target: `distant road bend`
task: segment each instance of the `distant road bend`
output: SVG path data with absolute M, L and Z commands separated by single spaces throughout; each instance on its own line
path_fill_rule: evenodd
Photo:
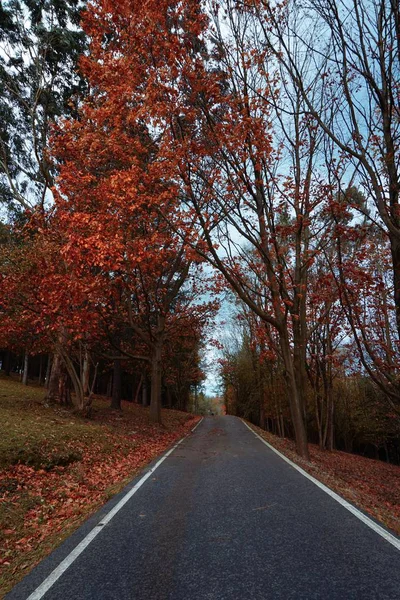
M 8 600 L 153 600 L 237 600 L 312 599 L 343 600 L 400 599 L 400 551 L 280 458 L 256 437 L 239 418 L 231 417 L 206 417 L 192 435 L 180 443 L 133 494 L 134 487 L 143 477 L 143 473 L 44 561 L 7 596 Z M 130 490 L 132 495 L 110 521 L 104 518 Z M 74 561 L 74 549 L 94 531 L 98 532 Z M 61 562 L 63 573 L 55 571 Z M 105 519 L 105 525 L 95 527 Z

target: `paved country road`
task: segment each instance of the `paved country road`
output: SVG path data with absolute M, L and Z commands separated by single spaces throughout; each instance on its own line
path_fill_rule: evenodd
M 234 417 L 207 417 L 191 435 L 171 453 L 44 595 L 45 600 L 187 600 L 314 599 L 341 600 L 400 599 L 400 552 L 394 547 L 264 445 L 240 420 Z M 42 597 L 32 594 L 44 580 L 125 494 L 126 490 L 87 523 L 36 569 L 6 597 L 10 600 Z

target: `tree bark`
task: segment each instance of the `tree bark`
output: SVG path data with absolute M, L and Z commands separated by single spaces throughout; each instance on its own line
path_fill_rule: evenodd
M 133 398 L 132 398 L 135 403 L 139 403 L 139 398 L 140 392 L 142 388 L 143 382 L 143 374 L 141 374 L 140 377 L 138 384 L 135 390 L 135 377 L 133 377 L 133 388 L 134 392 L 133 394 Z
M 165 321 L 165 317 L 159 315 L 157 321 L 157 328 L 154 337 L 151 360 L 151 390 L 150 413 L 150 420 L 155 423 L 161 423 L 161 403 L 162 381 L 162 354 L 164 339 Z
M 46 401 L 50 403 L 55 403 L 60 401 L 60 395 L 59 384 L 61 376 L 62 368 L 62 359 L 60 354 L 58 350 L 54 351 L 53 359 L 47 388 L 48 390 L 46 396 Z
M 84 352 L 84 356 L 82 368 L 82 380 L 83 392 L 85 396 L 89 396 L 89 389 L 90 367 L 90 357 L 87 348 L 85 348 Z
M 396 317 L 397 331 L 398 339 L 400 339 L 400 242 L 397 236 L 393 235 L 389 235 L 391 249 L 393 268 L 394 296 L 396 312 Z
M 162 367 L 161 363 L 162 359 L 162 344 L 163 346 L 162 338 L 157 338 L 155 341 L 151 361 L 151 390 L 150 413 L 150 420 L 155 423 L 161 423 L 161 391 L 162 371 Z
M 145 374 L 142 387 L 142 403 L 143 407 L 147 407 L 148 405 L 148 386 L 147 377 Z
M 113 372 L 110 372 L 109 378 L 108 378 L 106 394 L 107 397 L 111 397 L 112 395 L 112 386 L 113 376 Z
M 52 363 L 53 359 L 52 355 L 49 353 L 47 356 L 47 362 L 45 378 L 44 385 L 46 389 L 48 389 Z
M 29 363 L 29 354 L 27 350 L 25 350 L 24 359 L 24 363 L 22 379 L 22 384 L 26 386 L 28 385 L 28 381 Z
M 71 391 L 70 387 L 71 381 L 66 370 L 63 367 L 58 381 L 59 390 L 59 394 L 60 404 L 68 408 L 72 407 Z
M 112 393 L 111 408 L 117 410 L 121 410 L 121 404 L 122 382 L 122 374 L 121 359 L 115 359 L 113 369 L 113 380 Z
M 289 341 L 286 336 L 282 335 L 280 337 L 280 343 L 284 365 L 286 373 L 289 395 L 289 402 L 294 430 L 295 434 L 296 450 L 299 455 L 307 460 L 310 460 L 307 440 L 307 434 L 304 421 L 304 414 L 303 407 L 301 403 L 301 398 L 297 389 L 297 383 L 290 348 Z

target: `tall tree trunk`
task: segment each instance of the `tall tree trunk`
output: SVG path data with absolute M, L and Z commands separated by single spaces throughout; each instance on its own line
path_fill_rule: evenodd
M 275 411 L 276 419 L 274 419 L 274 422 L 276 422 L 277 429 L 278 435 L 279 437 L 283 437 L 281 429 L 280 411 L 279 413 L 279 411 L 277 399 L 275 397 Z
M 84 355 L 82 367 L 82 383 L 84 395 L 87 396 L 89 395 L 89 390 L 90 368 L 90 358 L 89 353 L 86 347 L 85 347 L 84 351 Z
M 67 379 L 68 385 L 64 387 L 68 395 L 69 384 L 71 381 L 72 383 L 75 395 L 73 400 L 73 404 L 76 410 L 83 414 L 85 417 L 90 415 L 91 399 L 86 399 L 83 390 L 81 375 L 69 355 L 67 350 L 62 347 L 59 350 L 62 357 L 63 366 L 70 378 L 70 382 Z M 68 401 L 68 397 L 65 397 L 64 401 Z M 63 401 L 62 396 L 60 401 Z
M 281 409 L 280 416 L 280 423 L 281 427 L 282 437 L 283 439 L 285 436 L 285 423 L 283 415 Z
M 398 234 L 391 234 L 389 231 L 389 237 L 391 249 L 393 269 L 394 296 L 395 304 L 396 314 L 397 334 L 399 340 L 400 338 L 400 242 Z M 398 206 L 396 202 L 396 208 Z
M 299 407 L 302 413 L 302 425 L 299 429 L 304 429 L 305 435 L 305 439 L 307 438 L 305 426 L 306 420 L 306 406 L 307 402 L 306 387 L 306 354 L 305 350 L 306 346 L 305 333 L 305 324 L 301 322 L 302 318 L 300 321 L 294 322 L 293 331 L 293 357 L 292 361 L 296 388 L 298 399 Z M 299 433 L 303 437 L 303 432 Z
M 135 376 L 133 376 L 133 384 L 132 382 L 134 392 L 133 394 L 133 398 L 132 398 L 135 403 L 139 403 L 139 398 L 140 392 L 142 388 L 143 382 L 143 374 L 141 374 L 140 377 L 138 384 L 135 389 Z
M 115 359 L 113 369 L 113 380 L 112 393 L 111 408 L 117 410 L 121 410 L 121 404 L 122 382 L 122 374 L 121 359 Z
M 59 394 L 60 404 L 68 408 L 72 407 L 71 390 L 71 380 L 65 368 L 62 368 L 60 376 L 58 382 L 59 390 Z
M 106 395 L 107 397 L 111 397 L 112 395 L 112 388 L 113 376 L 113 372 L 111 371 L 109 376 L 107 384 Z
M 148 384 L 147 377 L 145 374 L 144 377 L 142 388 L 142 403 L 143 407 L 147 407 L 148 405 Z
M 55 403 L 60 401 L 59 384 L 61 376 L 62 368 L 62 359 L 60 354 L 57 348 L 54 353 L 51 367 L 50 376 L 48 380 L 47 392 L 46 397 L 46 401 L 50 403 Z
M 293 362 L 290 350 L 290 345 L 287 336 L 282 334 L 280 337 L 280 343 L 283 361 L 286 373 L 289 396 L 289 402 L 292 420 L 295 436 L 296 450 L 299 455 L 309 461 L 309 453 L 307 441 L 307 434 L 304 421 L 304 413 L 302 403 L 302 399 L 298 392 L 296 379 Z
M 151 390 L 150 413 L 150 420 L 155 423 L 161 423 L 161 412 L 162 372 L 162 354 L 164 338 L 165 321 L 165 317 L 158 315 L 157 328 L 154 338 L 151 361 Z
M 331 392 L 328 402 L 328 413 L 329 415 L 328 419 L 327 438 L 326 445 L 326 449 L 333 452 L 334 446 L 334 404 L 332 394 Z
M 259 401 L 259 426 L 265 431 L 265 398 L 264 383 L 262 374 L 261 369 L 261 361 L 259 356 L 255 356 L 255 353 L 253 353 L 253 365 L 255 366 L 255 370 L 257 375 L 257 382 Z
M 320 449 L 324 449 L 324 440 L 322 422 L 323 415 L 322 404 L 322 399 L 319 391 L 314 391 L 315 399 L 315 413 L 317 425 L 318 433 L 318 437 L 319 445 Z
M 154 343 L 154 347 L 151 360 L 151 390 L 150 413 L 150 420 L 155 423 L 161 423 L 161 400 L 162 364 L 162 349 L 163 343 L 162 338 L 157 338 Z
M 49 353 L 47 356 L 47 361 L 45 378 L 44 383 L 45 388 L 48 389 L 49 385 L 49 381 L 50 377 L 51 369 L 53 358 L 52 354 Z
M 29 361 L 29 354 L 27 350 L 25 350 L 24 359 L 23 373 L 22 377 L 22 381 L 23 385 L 28 385 L 28 381 Z

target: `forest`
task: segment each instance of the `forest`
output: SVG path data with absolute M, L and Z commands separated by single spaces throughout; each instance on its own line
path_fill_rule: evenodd
M 194 411 L 206 374 L 207 354 L 216 357 L 226 413 L 242 417 L 274 434 L 295 439 L 297 454 L 308 461 L 310 442 L 326 450 L 340 449 L 400 464 L 400 6 L 398 0 L 220 0 L 4 0 L 0 7 L 0 359 L 5 377 L 20 373 L 23 383 L 40 383 L 48 405 L 61 405 L 90 418 L 95 395 L 109 396 L 111 409 L 121 409 L 121 398 L 150 407 L 151 421 L 161 423 L 161 406 Z M 215 327 L 221 306 L 229 302 L 231 314 L 222 336 Z

